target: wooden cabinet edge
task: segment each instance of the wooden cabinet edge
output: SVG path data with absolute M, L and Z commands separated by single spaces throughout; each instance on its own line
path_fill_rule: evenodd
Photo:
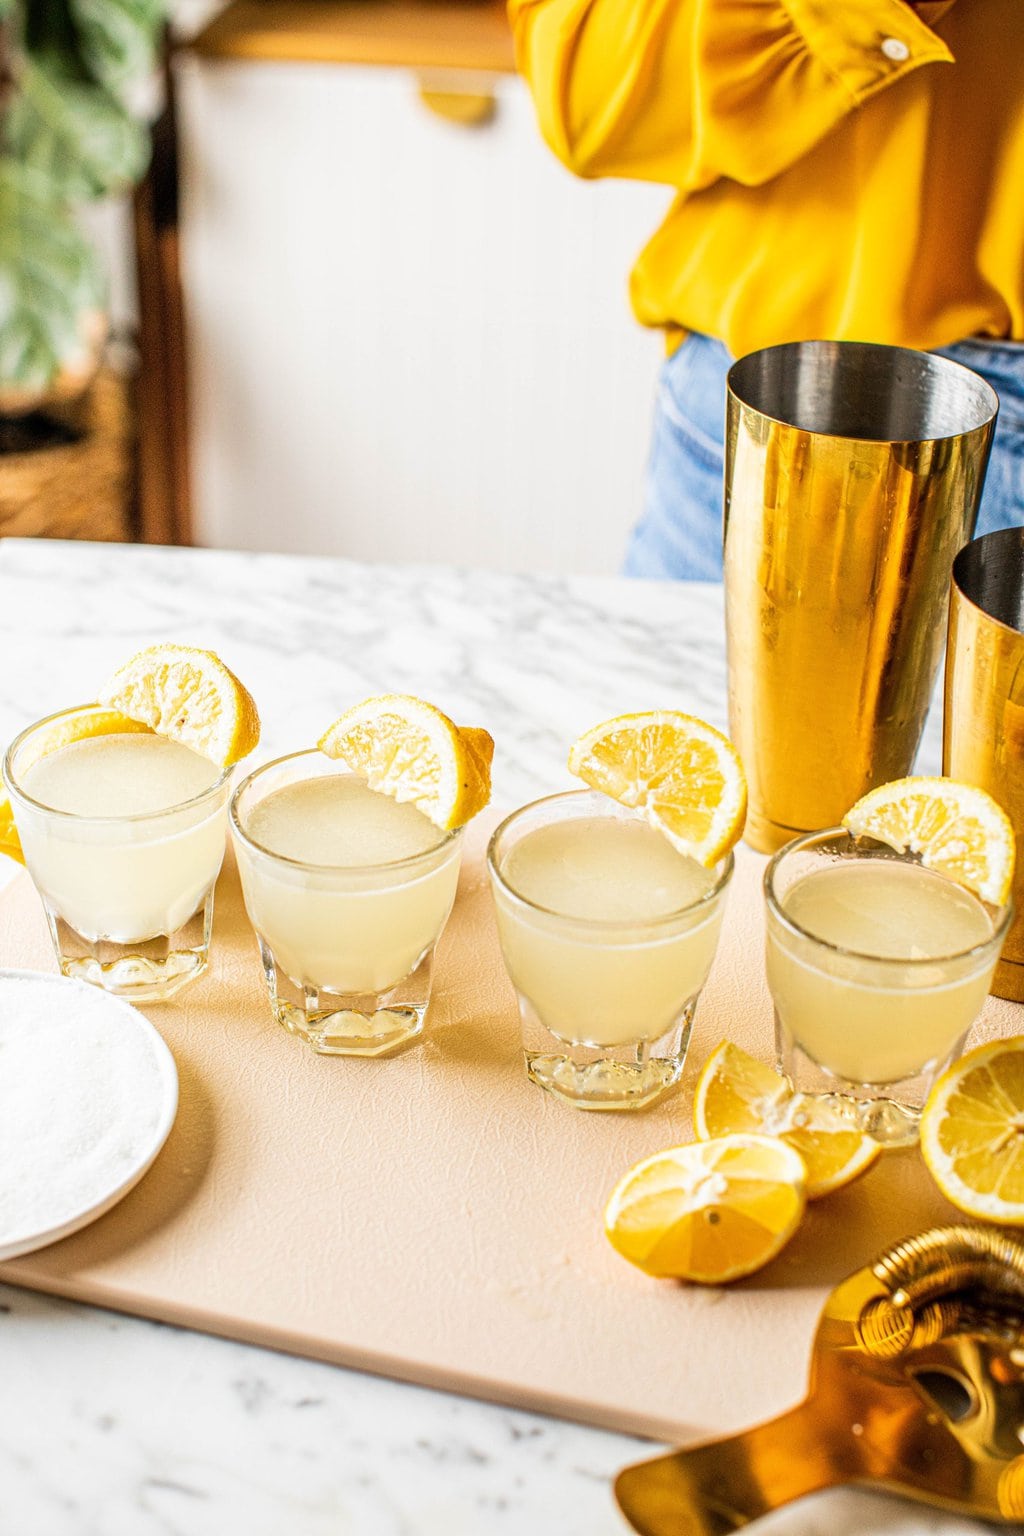
M 512 39 L 503 4 L 468 0 L 359 0 L 235 0 L 183 47 L 203 58 L 275 62 L 312 62 L 419 68 L 462 69 L 510 75 L 515 69 Z

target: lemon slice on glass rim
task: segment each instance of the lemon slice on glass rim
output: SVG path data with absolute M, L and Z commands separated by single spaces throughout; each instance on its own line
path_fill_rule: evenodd
M 920 854 L 922 864 L 969 889 L 994 906 L 1005 906 L 1012 886 L 1015 856 L 1014 828 L 1004 810 L 985 790 L 944 777 L 912 776 L 881 785 L 865 794 L 843 819 L 843 825 L 855 836 L 870 836 L 900 852 L 910 851 Z
M 882 1146 L 852 1123 L 828 1096 L 796 1094 L 784 1075 L 731 1042 L 723 1041 L 707 1060 L 697 1082 L 694 1103 L 694 1130 L 701 1141 L 733 1133 L 751 1133 L 775 1136 L 794 1148 L 804 1160 L 807 1172 L 806 1194 L 812 1201 L 853 1181 L 874 1164 Z
M 622 805 L 636 809 L 680 851 L 706 867 L 712 867 L 735 845 L 742 833 L 746 817 L 747 787 L 741 760 L 728 738 L 704 721 L 683 712 L 665 710 L 623 715 L 607 720 L 581 735 L 570 750 L 569 770 Z
M 403 803 L 411 803 L 441 830 L 452 830 L 465 824 L 486 805 L 490 797 L 490 767 L 495 744 L 488 732 L 479 728 L 458 726 L 435 706 L 412 695 L 389 694 L 370 698 L 341 714 L 317 742 L 320 750 L 365 778 L 370 788 Z
M 243 685 L 214 653 L 166 642 L 140 651 L 114 673 L 98 694 L 99 704 L 63 712 L 54 719 L 49 729 L 34 732 L 32 750 L 18 758 L 22 772 L 40 759 L 83 740 L 114 734 L 151 733 L 163 735 L 199 753 L 224 769 L 246 756 L 258 743 L 260 726 L 255 703 Z M 24 864 L 24 857 L 9 798 L 0 787 L 0 853 Z
M 195 751 L 223 769 L 247 756 L 259 742 L 260 719 L 252 696 L 230 669 L 211 651 L 166 642 L 141 650 L 118 669 L 98 693 L 98 702 Z
M 745 1276 L 763 1267 L 782 1250 L 798 1226 L 806 1205 L 806 1168 L 799 1153 L 779 1139 L 758 1135 L 737 1134 L 666 1149 L 631 1167 L 615 1188 L 605 1210 L 605 1234 L 621 1256 L 652 1277 L 681 1279 L 706 1284 L 719 1284 Z

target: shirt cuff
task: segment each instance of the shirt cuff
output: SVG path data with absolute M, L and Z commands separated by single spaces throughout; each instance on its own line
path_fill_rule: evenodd
M 811 54 L 844 87 L 853 102 L 859 103 L 926 63 L 955 61 L 948 47 L 903 0 L 800 0 L 783 0 L 785 8 Z

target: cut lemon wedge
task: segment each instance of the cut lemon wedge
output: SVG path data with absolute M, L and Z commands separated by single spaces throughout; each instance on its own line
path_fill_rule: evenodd
M 795 1231 L 805 1209 L 806 1170 L 799 1154 L 782 1141 L 764 1136 L 738 1134 L 672 1148 L 649 1157 L 631 1169 L 616 1186 L 605 1210 L 605 1231 L 611 1243 L 621 1255 L 649 1275 L 712 1284 L 723 1283 L 755 1272 L 778 1254 Z
M 403 803 L 412 803 L 440 829 L 449 830 L 466 824 L 490 799 L 490 769 L 494 741 L 484 729 L 458 727 L 436 707 L 416 697 L 394 694 L 370 698 L 343 713 L 320 738 L 319 749 L 365 778 L 370 788 Z
M 238 679 L 213 652 L 174 644 L 160 644 L 142 650 L 120 668 L 97 695 L 101 703 L 198 753 L 224 769 L 246 757 L 259 742 L 260 723 L 254 700 Z
M 979 1047 L 954 1063 L 931 1089 L 920 1120 L 921 1155 L 940 1190 L 953 1205 L 974 1218 L 1017 1226 L 1024 1225 L 1024 1035 Z
M 625 715 L 604 722 L 578 738 L 569 754 L 569 770 L 622 805 L 643 811 L 648 821 L 665 835 L 678 850 L 710 868 L 736 844 L 744 827 L 747 801 L 746 779 L 738 754 L 725 736 L 696 717 L 671 710 Z
M 24 858 L 19 835 L 14 821 L 11 803 L 1 787 L 0 789 L 0 854 L 24 864 Z
M 727 1040 L 722 1042 L 707 1060 L 696 1086 L 694 1106 L 694 1129 L 699 1139 L 705 1140 L 733 1133 L 753 1133 L 779 1137 L 801 1155 L 807 1170 L 806 1194 L 810 1201 L 846 1185 L 868 1169 L 878 1157 L 882 1147 L 854 1125 L 829 1097 L 795 1094 L 786 1076 Z
M 919 852 L 923 864 L 973 891 L 995 906 L 1005 905 L 1013 879 L 1015 848 L 1013 828 L 1005 812 L 984 790 L 943 777 L 913 776 L 881 785 L 861 798 L 843 820 L 843 824 L 854 836 L 870 836 L 900 851 Z

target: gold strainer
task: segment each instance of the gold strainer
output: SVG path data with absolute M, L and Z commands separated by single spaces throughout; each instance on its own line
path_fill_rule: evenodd
M 872 1484 L 932 1505 L 991 1520 L 1024 1520 L 1024 1243 L 994 1228 L 950 1226 L 904 1240 L 840 1284 L 825 1305 L 814 1342 L 808 1398 L 784 1415 L 733 1437 L 665 1455 L 623 1470 L 615 1484 L 621 1509 L 641 1536 L 725 1536 L 764 1514 L 813 1491 L 848 1483 Z

